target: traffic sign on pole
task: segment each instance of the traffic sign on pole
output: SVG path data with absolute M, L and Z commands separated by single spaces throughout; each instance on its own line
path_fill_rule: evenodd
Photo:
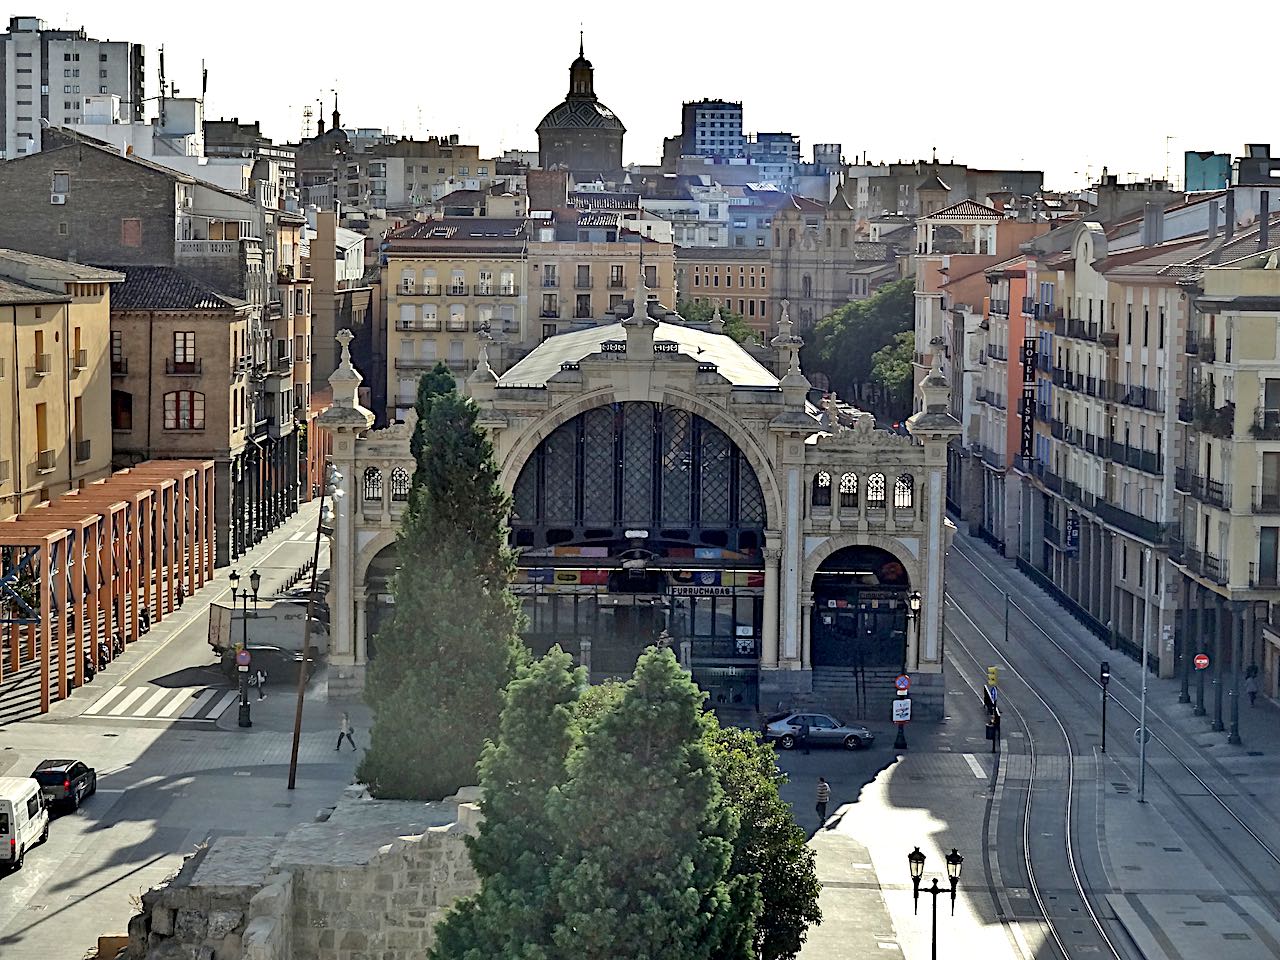
M 1151 736 L 1150 730 L 1144 727 L 1139 727 L 1134 730 L 1134 739 L 1136 743 L 1145 743 L 1150 742 Z
M 903 691 L 909 690 L 911 682 L 909 675 L 901 674 L 895 679 L 895 686 L 898 690 Z
M 1210 663 L 1210 659 L 1208 655 L 1204 653 L 1199 653 L 1194 658 L 1193 663 L 1196 670 L 1204 670 L 1208 668 Z
M 911 700 L 908 698 L 900 698 L 893 701 L 892 718 L 893 722 L 901 724 L 910 721 L 911 717 Z
M 241 648 L 236 655 L 236 662 L 238 666 L 249 666 L 251 662 L 251 655 L 249 651 Z

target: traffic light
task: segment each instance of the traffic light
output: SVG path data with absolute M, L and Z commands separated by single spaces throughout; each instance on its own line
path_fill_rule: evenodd
M 1111 675 L 1109 661 L 1102 661 L 1100 671 L 1100 683 L 1104 688 L 1108 685 Z
M 987 675 L 986 682 L 988 686 L 993 687 L 998 686 L 998 668 L 994 666 L 989 666 L 987 669 Z

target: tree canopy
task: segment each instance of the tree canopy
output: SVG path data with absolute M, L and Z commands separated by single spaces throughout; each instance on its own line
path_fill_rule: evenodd
M 749 325 L 743 315 L 720 307 L 721 318 L 724 323 L 724 333 L 740 344 L 749 342 L 762 343 L 761 335 Z M 677 307 L 677 312 L 686 320 L 693 322 L 709 322 L 714 315 L 715 305 L 690 301 L 681 301 Z
M 891 416 L 899 418 L 909 415 L 911 408 L 914 367 L 915 338 L 914 331 L 896 334 L 892 343 L 878 350 L 872 357 L 872 379 L 883 386 L 890 408 L 887 412 Z
M 374 719 L 370 745 L 358 773 L 380 797 L 438 799 L 476 782 L 476 766 L 485 740 L 497 726 L 502 692 L 526 653 L 519 635 L 520 607 L 508 586 L 515 562 L 505 542 L 509 501 L 499 483 L 491 443 L 477 421 L 477 407 L 457 393 L 451 375 L 446 384 L 436 368 L 420 384 L 415 481 L 397 540 L 399 566 L 392 585 L 395 599 L 390 620 L 377 637 L 377 656 L 371 659 L 364 693 Z
M 806 369 L 826 374 L 832 387 L 846 396 L 856 395 L 858 385 L 874 380 L 874 356 L 881 349 L 892 344 L 896 335 L 914 330 L 914 278 L 909 277 L 884 285 L 870 298 L 845 305 L 818 323 L 811 343 L 804 348 L 802 362 Z

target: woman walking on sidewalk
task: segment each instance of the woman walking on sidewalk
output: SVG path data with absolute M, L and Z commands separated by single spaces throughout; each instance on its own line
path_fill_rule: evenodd
M 341 744 L 344 738 L 348 741 L 353 751 L 357 750 L 352 735 L 354 729 L 350 722 L 349 714 L 344 711 L 341 716 L 339 736 L 335 747 L 335 751 L 340 750 Z

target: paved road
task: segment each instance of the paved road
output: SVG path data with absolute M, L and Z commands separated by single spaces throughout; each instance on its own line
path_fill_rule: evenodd
M 235 695 L 217 671 L 206 639 L 209 604 L 231 602 L 226 569 L 128 650 L 121 659 L 45 717 L 0 729 L 0 774 L 28 773 L 44 756 L 71 756 L 85 759 L 99 770 L 100 790 L 77 813 L 62 815 L 53 823 L 48 843 L 30 852 L 23 870 L 0 878 L 0 956 L 7 960 L 81 958 L 101 934 L 124 933 L 136 897 L 174 872 L 196 844 L 220 835 L 275 835 L 313 817 L 351 779 L 359 754 L 332 750 L 337 708 L 325 702 L 323 678 L 312 685 L 305 715 L 297 790 L 285 789 L 294 705 L 289 687 L 269 687 L 266 701 L 254 701 L 254 727 L 247 730 L 236 727 Z M 312 556 L 316 509 L 311 505 L 238 563 L 242 575 L 257 566 L 266 595 Z M 367 729 L 362 710 L 352 709 L 358 724 Z

